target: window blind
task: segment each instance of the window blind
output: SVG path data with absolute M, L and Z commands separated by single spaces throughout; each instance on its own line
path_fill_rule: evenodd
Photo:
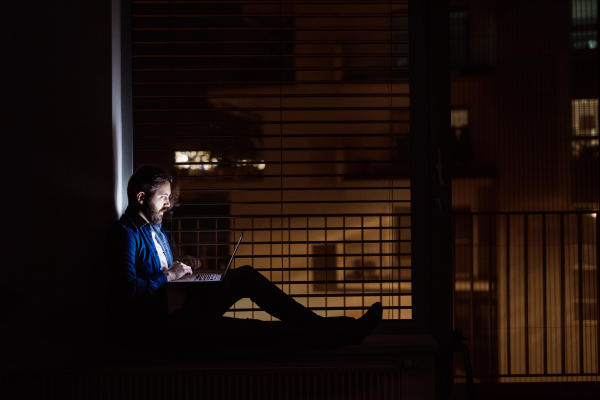
M 404 1 L 133 1 L 133 88 L 134 166 L 153 163 L 171 171 L 177 179 L 172 192 L 180 192 L 179 207 L 163 221 L 171 236 L 175 257 L 199 257 L 207 268 L 222 268 L 240 233 L 245 232 L 234 266 L 250 264 L 299 301 L 320 314 L 360 316 L 374 301 L 382 301 L 385 319 L 412 319 L 409 151 L 408 2 Z M 250 302 L 239 301 L 230 312 L 237 317 L 270 319 Z

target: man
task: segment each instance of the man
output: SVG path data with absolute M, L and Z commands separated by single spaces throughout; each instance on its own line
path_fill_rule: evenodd
M 328 347 L 359 343 L 376 327 L 382 316 L 381 303 L 375 303 L 365 315 L 358 320 L 348 317 L 326 318 L 319 316 L 295 301 L 250 266 L 244 266 L 229 271 L 224 281 L 188 284 L 191 290 L 182 308 L 169 313 L 166 292 L 166 284 L 192 273 L 192 267 L 179 261 L 174 261 L 165 233 L 161 226 L 163 216 L 169 209 L 170 184 L 174 179 L 165 171 L 155 166 L 142 166 L 134 172 L 127 186 L 128 206 L 122 218 L 111 227 L 107 243 L 108 278 L 110 283 L 109 318 L 111 339 L 118 344 L 162 351 L 164 347 L 175 352 L 182 344 L 210 340 L 211 346 L 220 345 L 230 347 Z M 222 315 L 241 298 L 249 298 L 265 311 L 282 322 L 273 322 L 228 318 Z

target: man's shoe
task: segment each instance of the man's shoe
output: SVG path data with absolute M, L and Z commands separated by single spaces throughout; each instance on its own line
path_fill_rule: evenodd
M 380 302 L 375 302 L 364 315 L 357 320 L 355 325 L 349 332 L 352 343 L 356 344 L 360 344 L 376 327 L 382 319 L 382 315 L 383 311 L 382 306 Z

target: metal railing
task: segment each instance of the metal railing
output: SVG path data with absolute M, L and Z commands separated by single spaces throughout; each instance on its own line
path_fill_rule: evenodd
M 524 382 L 584 380 L 599 380 L 600 343 L 598 295 L 599 279 L 597 272 L 598 258 L 596 212 L 477 213 L 453 213 L 454 264 L 454 325 L 464 333 L 473 358 L 472 363 L 474 376 L 481 381 Z M 462 380 L 465 373 L 460 360 L 455 359 L 455 376 Z
M 205 216 L 181 216 L 165 220 L 176 258 L 194 257 L 200 258 L 205 266 L 212 269 L 224 267 L 222 262 L 227 260 L 239 235 L 244 231 L 244 239 L 236 254 L 233 268 L 245 265 L 251 265 L 287 293 L 291 294 L 295 299 L 323 316 L 345 315 L 359 317 L 375 302 L 381 302 L 384 309 L 384 319 L 412 319 L 411 252 L 411 222 L 410 213 L 381 213 L 362 215 L 336 214 L 323 216 L 313 215 L 301 215 Z M 272 318 L 257 308 L 251 301 L 243 299 L 227 314 L 240 318 L 267 319 Z

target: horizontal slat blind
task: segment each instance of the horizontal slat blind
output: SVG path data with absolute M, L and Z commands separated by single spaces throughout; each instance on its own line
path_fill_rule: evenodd
M 384 305 L 384 319 L 412 319 L 409 150 L 408 1 L 133 1 L 134 164 L 158 164 L 174 173 L 181 191 L 180 206 L 165 222 L 174 240 L 176 257 L 200 257 L 208 268 L 221 268 L 241 231 L 246 234 L 236 257 L 235 266 L 250 264 L 301 302 L 323 315 L 360 315 L 376 300 Z M 232 313 L 237 317 L 268 318 L 249 302 L 239 302 Z

